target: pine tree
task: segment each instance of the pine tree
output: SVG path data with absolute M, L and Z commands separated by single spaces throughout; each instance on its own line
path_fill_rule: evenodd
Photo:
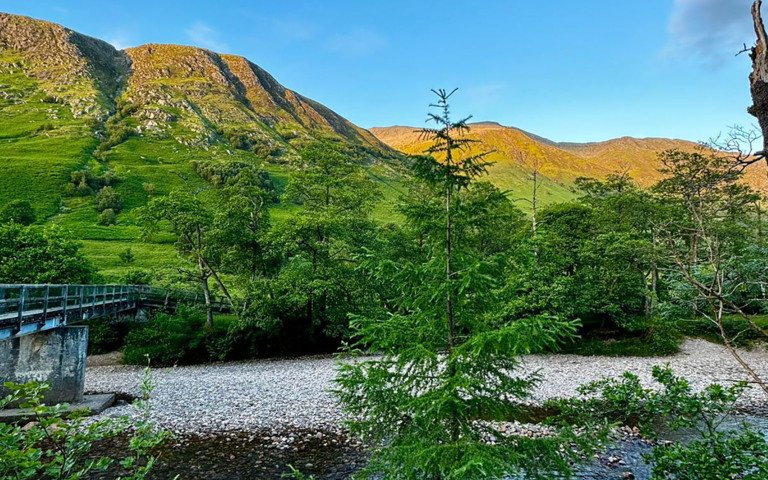
M 509 320 L 504 316 L 502 279 L 507 260 L 504 255 L 485 251 L 472 233 L 489 212 L 481 206 L 483 195 L 471 202 L 466 194 L 488 165 L 486 152 L 476 152 L 475 143 L 466 136 L 469 117 L 456 122 L 451 119 L 449 99 L 454 92 L 436 89 L 438 111 L 429 115 L 436 128 L 425 128 L 420 133 L 433 144 L 424 155 L 413 160 L 412 171 L 430 193 L 424 196 L 422 208 L 403 208 L 407 227 L 416 232 L 409 254 L 397 259 L 377 257 L 373 252 L 362 264 L 377 281 L 393 284 L 377 313 L 352 318 L 351 325 L 358 341 L 350 349 L 351 354 L 376 353 L 377 357 L 358 359 L 341 365 L 336 390 L 349 416 L 349 428 L 374 446 L 370 462 L 361 475 L 397 479 L 492 479 L 523 473 L 529 478 L 551 478 L 552 472 L 568 472 L 570 450 L 560 450 L 564 438 L 577 439 L 565 431 L 540 440 L 502 433 L 495 421 L 519 417 L 522 403 L 539 380 L 538 376 L 518 373 L 519 355 L 551 348 L 574 331 L 574 324 L 546 317 Z

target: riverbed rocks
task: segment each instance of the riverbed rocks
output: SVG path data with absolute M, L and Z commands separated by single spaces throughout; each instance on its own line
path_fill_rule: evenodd
M 221 432 L 283 427 L 341 431 L 343 416 L 332 390 L 338 361 L 326 355 L 293 359 L 267 360 L 154 369 L 157 387 L 153 394 L 153 420 L 176 432 Z M 526 372 L 538 371 L 545 380 L 533 391 L 533 400 L 539 403 L 549 399 L 576 395 L 579 385 L 604 378 L 616 377 L 626 370 L 635 373 L 645 382 L 651 384 L 651 366 L 669 363 L 676 373 L 689 379 L 694 388 L 702 388 L 713 382 L 728 383 L 745 379 L 744 373 L 723 347 L 701 340 L 687 340 L 678 354 L 665 358 L 613 357 L 585 357 L 573 355 L 533 355 L 522 358 L 522 369 Z M 86 390 L 92 392 L 123 392 L 134 395 L 138 394 L 142 369 L 137 366 L 89 366 L 86 377 Z M 760 371 L 768 377 L 768 353 L 761 348 L 741 353 Z M 754 411 L 764 407 L 763 393 L 752 388 L 740 402 L 740 407 Z M 128 405 L 107 410 L 111 416 L 131 413 Z

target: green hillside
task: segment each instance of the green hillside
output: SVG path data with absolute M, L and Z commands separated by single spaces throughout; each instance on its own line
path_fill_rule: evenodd
M 163 195 L 173 190 L 201 191 L 211 186 L 193 169 L 195 162 L 245 162 L 258 165 L 270 173 L 279 191 L 299 158 L 297 151 L 314 140 L 326 140 L 345 144 L 382 188 L 382 199 L 374 214 L 382 221 L 398 220 L 394 205 L 400 191 L 401 176 L 387 164 L 398 156 L 365 130 L 360 129 L 327 108 L 282 86 L 271 75 L 245 59 L 192 47 L 149 45 L 121 52 L 102 41 L 89 38 L 55 24 L 14 15 L 0 14 L 0 157 L 5 175 L 0 176 L 0 206 L 16 199 L 31 201 L 40 223 L 56 223 L 84 242 L 84 250 L 106 280 L 115 280 L 129 268 L 118 258 L 119 253 L 130 248 L 136 257 L 130 268 L 151 269 L 179 264 L 170 236 L 154 238 L 151 243 L 143 242 L 135 211 L 153 195 Z M 100 226 L 93 192 L 73 194 L 72 172 L 85 172 L 96 179 L 108 174 L 123 203 L 114 225 Z M 276 222 L 290 218 L 291 206 L 277 204 L 272 215 Z
M 136 259 L 130 268 L 153 269 L 178 263 L 170 238 L 156 237 L 152 243 L 143 243 L 135 212 L 154 195 L 163 195 L 175 190 L 199 192 L 211 187 L 194 166 L 238 162 L 256 165 L 270 174 L 279 191 L 293 170 L 302 168 L 300 150 L 318 140 L 336 143 L 364 167 L 382 191 L 372 215 L 380 222 L 398 221 L 397 199 L 407 189 L 400 167 L 404 154 L 422 153 L 426 146 L 410 126 L 363 130 L 321 104 L 283 86 L 267 72 L 245 58 L 188 46 L 150 44 L 119 51 L 105 42 L 85 36 L 58 25 L 21 16 L 0 14 L 0 158 L 6 175 L 0 176 L 0 206 L 12 200 L 28 200 L 35 208 L 39 223 L 53 223 L 63 226 L 84 243 L 86 251 L 106 280 L 115 280 L 129 268 L 117 256 L 130 247 Z M 488 180 L 507 191 L 521 209 L 529 211 L 532 191 L 531 161 L 540 161 L 539 205 L 568 201 L 575 196 L 571 187 L 577 176 L 601 176 L 627 170 L 645 185 L 657 180 L 655 157 L 663 148 L 689 148 L 691 143 L 664 139 L 623 139 L 595 144 L 559 144 L 513 128 L 487 123 L 473 125 L 470 136 L 478 141 L 476 149 L 494 149 Z M 113 225 L 100 225 L 95 193 L 107 184 L 117 192 L 122 204 Z M 292 206 L 278 203 L 272 208 L 274 221 L 291 219 Z

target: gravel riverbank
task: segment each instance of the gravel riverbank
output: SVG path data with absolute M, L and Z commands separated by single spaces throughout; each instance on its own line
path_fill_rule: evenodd
M 154 369 L 157 387 L 154 393 L 154 421 L 177 433 L 256 432 L 304 429 L 340 432 L 341 412 L 330 390 L 335 375 L 336 361 L 333 357 L 305 357 L 296 359 L 268 360 Z M 523 358 L 523 368 L 529 372 L 538 371 L 545 379 L 534 393 L 534 400 L 572 396 L 581 384 L 631 371 L 650 382 L 650 370 L 653 365 L 669 363 L 678 375 L 686 376 L 695 388 L 702 388 L 712 382 L 726 383 L 747 378 L 740 367 L 722 346 L 699 340 L 687 340 L 677 355 L 661 358 L 615 357 L 585 357 L 573 355 L 531 355 Z M 122 392 L 134 395 L 138 393 L 141 368 L 121 365 L 98 365 L 100 359 L 95 358 L 86 374 L 86 390 L 90 392 Z M 768 351 L 761 348 L 742 353 L 758 372 L 768 377 Z M 752 388 L 742 400 L 742 405 L 752 410 L 762 411 L 766 402 L 761 391 Z M 132 411 L 127 405 L 106 410 L 105 415 L 123 415 Z

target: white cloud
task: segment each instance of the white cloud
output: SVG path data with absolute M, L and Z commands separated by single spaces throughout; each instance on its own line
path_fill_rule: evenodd
M 739 51 L 744 43 L 751 45 L 754 40 L 750 11 L 752 0 L 674 0 L 673 8 L 668 24 L 669 42 L 661 54 L 669 58 L 693 58 L 700 62 L 713 66 L 717 66 Z
M 347 33 L 340 33 L 332 35 L 326 43 L 325 46 L 327 50 L 344 56 L 353 57 L 364 56 L 378 51 L 385 47 L 387 43 L 385 38 L 372 30 L 366 29 L 358 29 Z
M 109 38 L 107 41 L 109 43 L 117 49 L 122 50 L 129 47 L 131 45 L 127 37 L 123 35 L 117 35 Z
M 217 31 L 200 20 L 193 25 L 185 30 L 186 34 L 195 45 L 219 52 L 223 52 L 229 49 L 226 43 L 220 40 L 219 35 Z

